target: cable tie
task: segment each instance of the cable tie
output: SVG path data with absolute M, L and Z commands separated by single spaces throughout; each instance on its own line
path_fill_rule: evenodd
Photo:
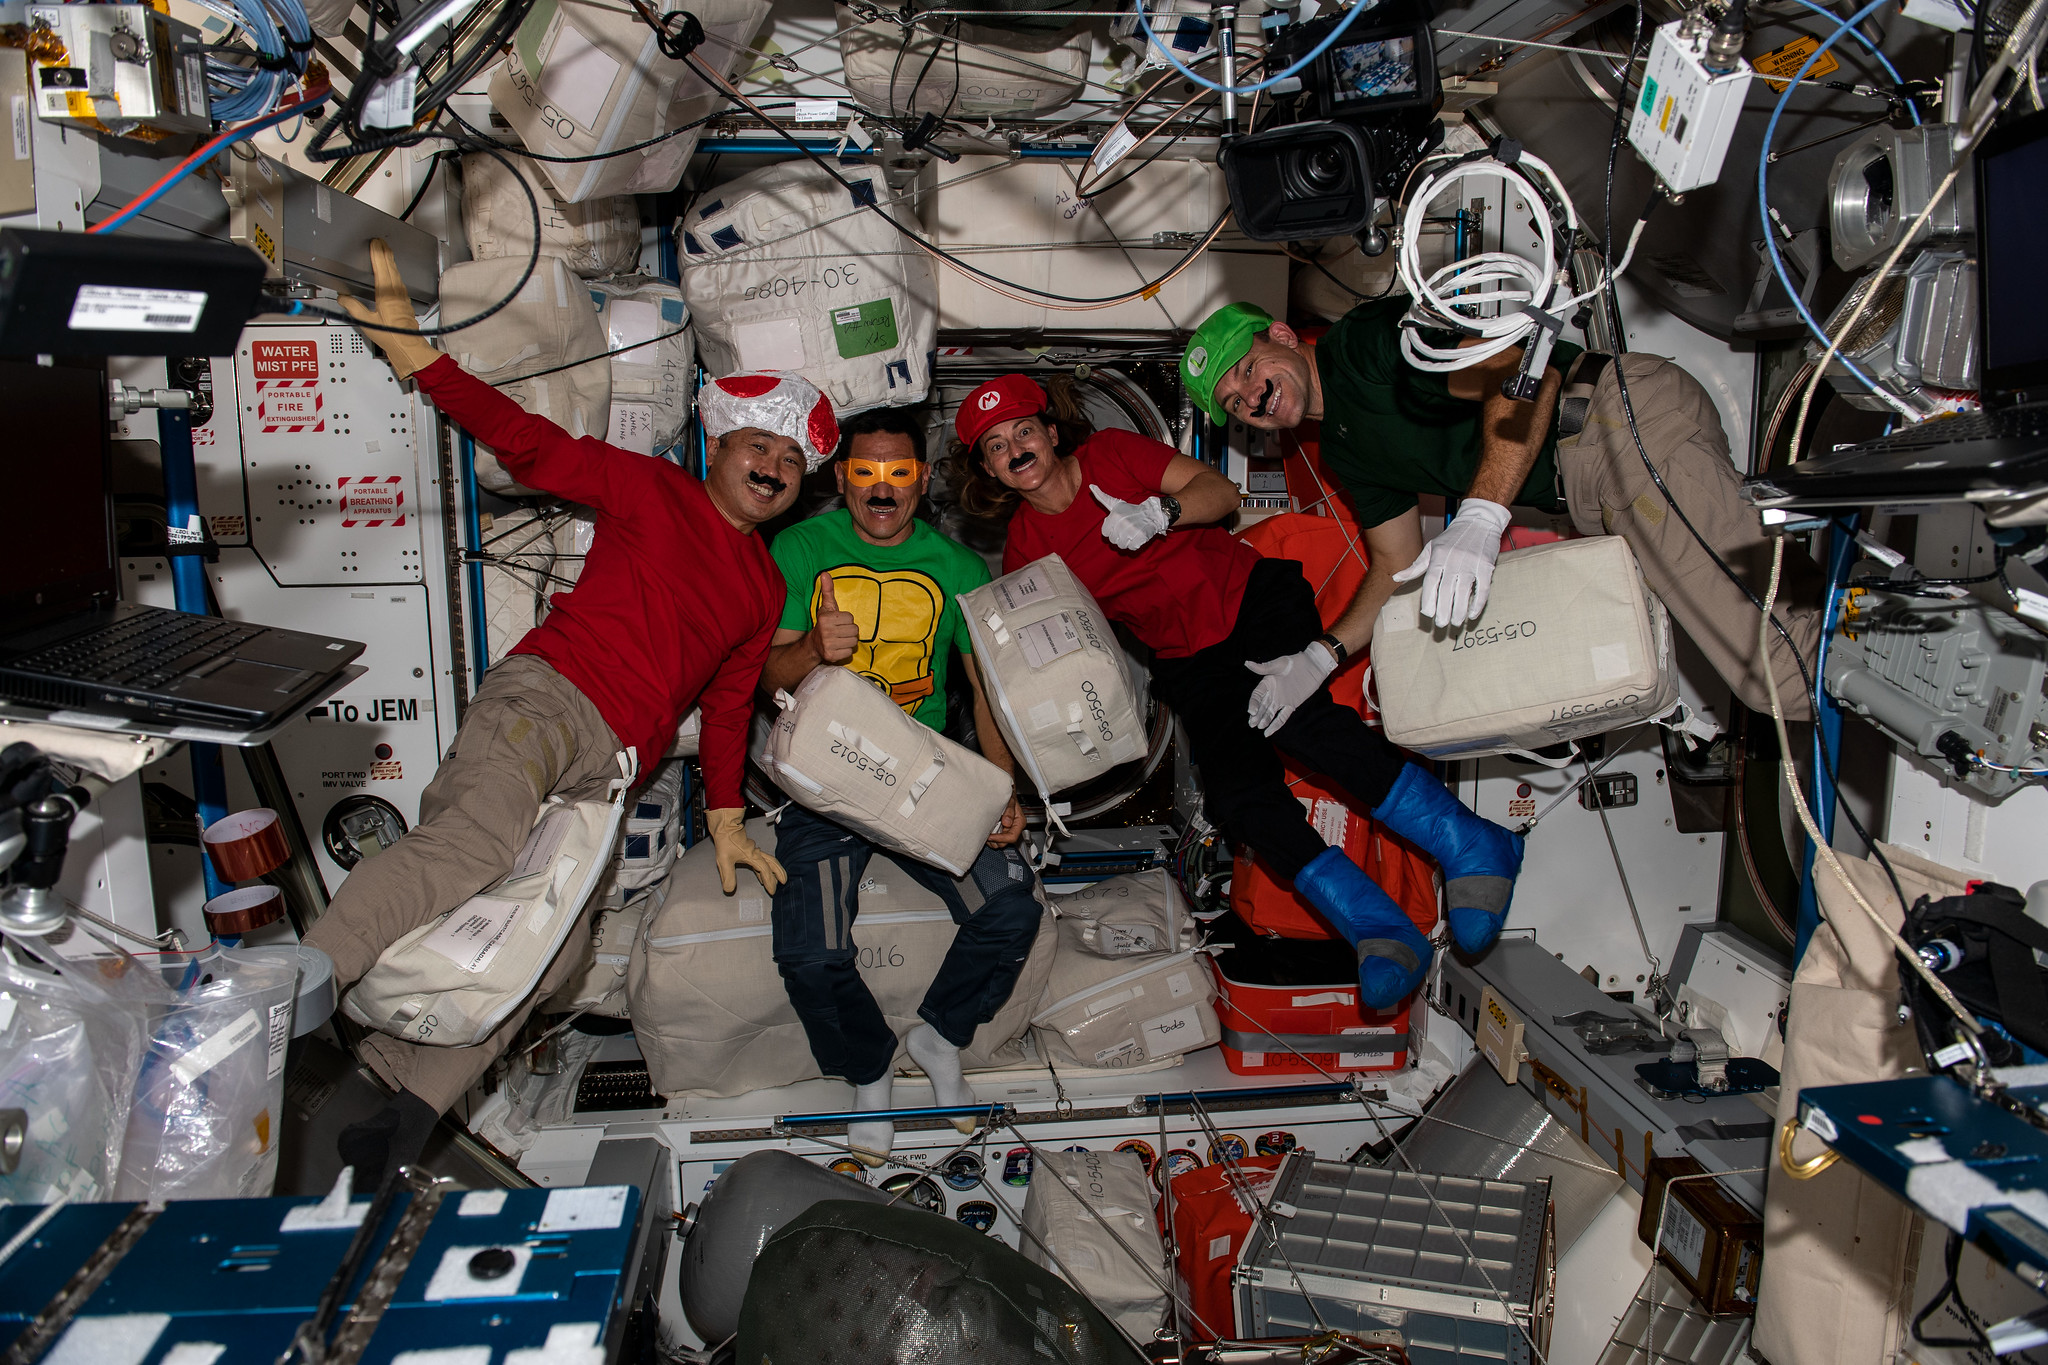
M 1523 144 L 1517 139 L 1504 135 L 1495 139 L 1491 150 L 1492 156 L 1506 166 L 1516 167 L 1524 151 Z

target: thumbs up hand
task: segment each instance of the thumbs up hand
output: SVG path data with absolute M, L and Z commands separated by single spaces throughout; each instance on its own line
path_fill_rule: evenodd
M 818 575 L 815 625 L 810 633 L 812 645 L 820 660 L 828 664 L 842 664 L 850 660 L 860 641 L 859 626 L 852 615 L 838 608 L 833 581 L 828 571 Z

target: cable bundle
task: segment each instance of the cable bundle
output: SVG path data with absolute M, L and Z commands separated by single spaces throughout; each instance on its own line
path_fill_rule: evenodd
M 203 8 L 243 30 L 257 51 L 258 66 L 241 65 L 221 53 L 232 49 L 211 49 L 207 58 L 207 76 L 213 119 L 232 123 L 262 117 L 276 109 L 288 89 L 304 74 L 313 45 L 313 31 L 301 0 L 195 0 Z
M 1508 151 L 1506 160 L 1496 153 L 1443 154 L 1424 160 L 1448 162 L 1425 176 L 1408 201 L 1397 246 L 1397 271 L 1414 302 L 1402 325 L 1403 358 L 1420 370 L 1446 372 L 1473 366 L 1524 343 L 1540 328 L 1550 327 L 1553 337 L 1564 316 L 1603 292 L 1628 266 L 1644 225 L 1639 219 L 1621 261 L 1586 292 L 1572 295 L 1557 247 L 1555 223 L 1561 217 L 1569 244 L 1580 224 L 1566 188 L 1546 162 L 1526 151 Z M 1480 176 L 1499 179 L 1532 208 L 1540 243 L 1535 261 L 1512 252 L 1487 252 L 1450 262 L 1424 277 L 1418 255 L 1428 206 L 1463 180 Z M 1440 328 L 1483 339 L 1478 345 L 1442 347 L 1425 340 L 1423 328 Z M 1499 306 L 1496 317 L 1477 316 L 1478 308 Z M 1544 188 L 1523 173 L 1523 167 L 1534 172 Z M 1539 312 L 1555 321 L 1548 323 L 1534 315 Z

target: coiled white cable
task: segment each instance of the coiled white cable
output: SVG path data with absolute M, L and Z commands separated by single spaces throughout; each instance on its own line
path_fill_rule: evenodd
M 1512 166 L 1491 156 L 1469 161 L 1447 153 L 1431 159 L 1452 163 L 1424 176 L 1407 202 L 1397 252 L 1397 271 L 1413 302 L 1402 328 L 1402 351 L 1409 364 L 1426 371 L 1447 372 L 1479 364 L 1523 343 L 1541 324 L 1524 309 L 1533 308 L 1556 317 L 1599 295 L 1627 267 L 1645 224 L 1638 220 L 1615 272 L 1581 294 L 1570 294 L 1567 274 L 1554 265 L 1557 227 L 1550 204 L 1559 205 L 1567 242 L 1579 231 L 1576 210 L 1565 187 L 1546 162 L 1524 150 Z M 1484 252 L 1445 264 L 1425 277 L 1418 256 L 1428 207 L 1464 180 L 1476 177 L 1500 180 L 1530 208 L 1539 240 L 1535 259 L 1506 251 Z M 1476 345 L 1442 347 L 1425 340 L 1423 328 L 1448 330 L 1483 339 Z M 1522 168 L 1541 176 L 1552 193 L 1541 195 Z M 1473 312 L 1484 305 L 1499 305 L 1498 316 L 1475 316 Z

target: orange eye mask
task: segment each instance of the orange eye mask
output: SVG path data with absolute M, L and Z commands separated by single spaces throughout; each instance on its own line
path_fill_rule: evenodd
M 846 464 L 845 478 L 848 484 L 857 487 L 867 487 L 879 484 L 908 488 L 915 487 L 923 471 L 924 461 L 916 459 L 900 459 L 883 462 L 871 460 L 849 459 Z

